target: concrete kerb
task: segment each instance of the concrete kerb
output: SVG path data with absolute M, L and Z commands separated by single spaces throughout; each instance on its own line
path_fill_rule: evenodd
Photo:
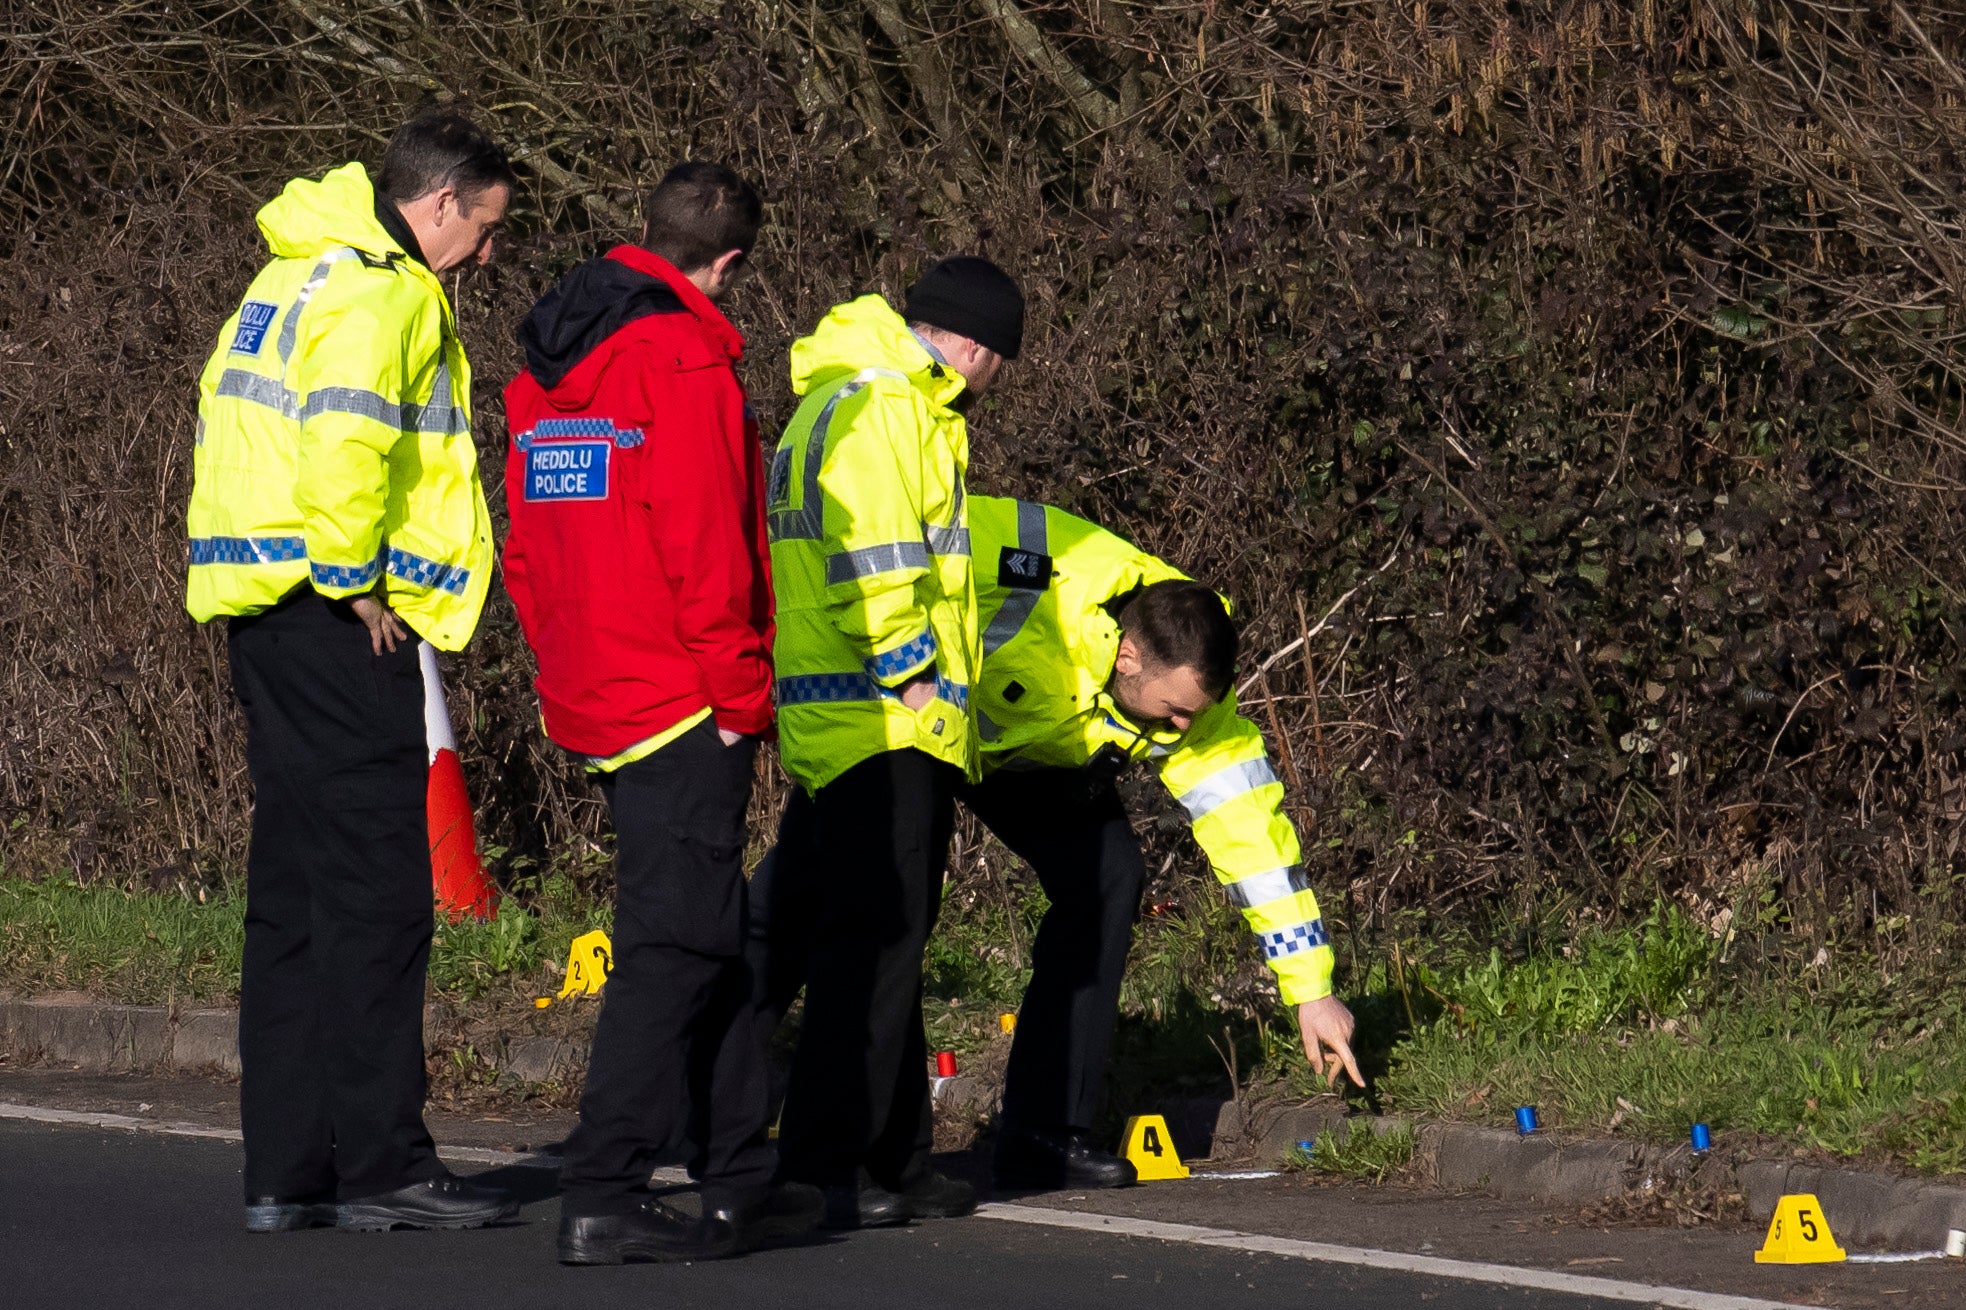
M 1178 1149 L 1188 1158 L 1231 1157 L 1278 1163 L 1296 1144 L 1348 1120 L 1381 1133 L 1403 1123 L 1416 1133 L 1416 1164 L 1420 1181 L 1445 1189 L 1484 1192 L 1505 1198 L 1571 1206 L 1621 1198 L 1689 1178 L 1697 1165 L 1688 1149 L 1543 1132 L 1530 1136 L 1480 1126 L 1352 1117 L 1333 1097 L 1295 1105 L 1253 1105 L 1215 1096 L 1161 1105 Z M 237 1012 L 229 1009 L 112 1005 L 71 993 L 29 998 L 0 994 L 0 1053 L 19 1061 L 70 1065 L 89 1072 L 112 1073 L 175 1069 L 238 1072 Z M 1755 1221 L 1766 1221 L 1782 1194 L 1806 1192 L 1817 1195 L 1840 1241 L 1911 1250 L 1935 1249 L 1952 1227 L 1966 1229 L 1966 1186 L 1799 1161 L 1737 1158 L 1718 1152 L 1698 1166 L 1699 1180 L 1740 1190 Z M 502 1076 L 516 1082 L 562 1081 L 578 1076 L 587 1061 L 584 1041 L 520 1034 L 483 1053 Z M 985 1118 L 995 1113 L 999 1088 L 986 1080 L 960 1076 L 935 1081 L 936 1103 L 944 1111 Z M 425 1019 L 431 1047 L 439 1046 L 448 1015 L 434 1004 Z

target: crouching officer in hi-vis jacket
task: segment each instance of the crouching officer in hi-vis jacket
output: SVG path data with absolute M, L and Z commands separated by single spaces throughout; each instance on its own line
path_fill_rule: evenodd
M 983 634 L 983 674 L 972 690 L 984 777 L 960 790 L 960 798 L 999 839 L 1030 864 L 1051 903 L 1032 948 L 1033 973 L 1020 1011 L 1006 1077 L 994 1172 L 1002 1188 L 1112 1187 L 1134 1182 L 1133 1165 L 1090 1144 L 1086 1134 L 1099 1107 L 1125 960 L 1144 882 L 1142 852 L 1114 785 L 1121 770 L 1146 761 L 1189 814 L 1194 834 L 1228 895 L 1242 908 L 1288 1004 L 1296 1006 L 1305 1049 L 1320 1073 L 1359 1075 L 1350 1048 L 1353 1016 L 1331 992 L 1332 954 L 1317 902 L 1301 870 L 1298 840 L 1257 726 L 1238 715 L 1231 685 L 1238 640 L 1220 596 L 1088 521 L 1040 504 L 980 496 L 970 499 L 969 520 Z M 814 834 L 784 830 L 763 887 L 754 886 L 754 950 L 761 951 L 774 1014 L 789 1005 L 803 967 L 794 926 L 828 890 L 804 875 L 811 861 L 787 857 Z
M 434 915 L 427 829 L 424 696 L 416 637 L 455 651 L 473 634 L 489 583 L 494 550 L 470 432 L 469 371 L 439 274 L 488 257 L 515 180 L 503 151 L 463 115 L 439 109 L 413 119 L 393 136 L 374 182 L 358 162 L 289 186 L 257 216 L 273 255 L 225 326 L 202 377 L 190 507 L 188 609 L 201 622 L 228 615 L 230 672 L 247 721 L 247 765 L 255 789 L 239 1025 L 248 1230 L 279 1231 L 329 1224 L 366 1229 L 479 1226 L 517 1213 L 509 1194 L 453 1178 L 438 1159 L 424 1123 L 423 1002 Z
M 782 1174 L 824 1189 L 828 1226 L 858 1227 L 972 1210 L 974 1189 L 932 1172 L 921 998 L 922 955 L 939 903 L 956 789 L 974 774 L 976 756 L 967 707 L 980 641 L 964 507 L 969 435 L 958 402 L 989 387 L 1003 361 L 1020 353 L 1023 299 L 1010 277 L 982 259 L 956 258 L 929 267 L 909 293 L 904 317 L 874 294 L 840 305 L 791 350 L 793 388 L 803 399 L 778 448 L 769 479 L 769 530 L 777 601 L 776 694 L 783 765 L 798 785 L 785 822 L 807 821 L 819 832 L 811 874 L 825 889 L 804 927 L 810 934 L 809 989 L 780 1129 Z

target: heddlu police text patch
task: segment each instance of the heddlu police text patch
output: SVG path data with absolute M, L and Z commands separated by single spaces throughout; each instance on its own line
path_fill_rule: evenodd
M 610 463 L 614 443 L 606 440 L 535 442 L 526 451 L 524 499 L 530 502 L 600 500 L 608 496 Z
M 275 304 L 247 300 L 241 307 L 235 336 L 229 352 L 251 355 L 259 353 L 266 334 L 278 312 L 278 308 Z

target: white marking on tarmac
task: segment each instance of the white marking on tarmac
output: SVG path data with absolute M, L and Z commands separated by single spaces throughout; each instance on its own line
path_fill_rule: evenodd
M 1291 1239 L 1237 1231 L 1093 1213 L 1066 1211 L 1016 1203 L 986 1203 L 977 1208 L 977 1216 L 1027 1224 L 1151 1239 L 1453 1279 L 1558 1292 L 1686 1310 L 1814 1310 L 1791 1303 L 1635 1283 L 1544 1270 Z M 81 1112 L 0 1102 L 0 1118 L 82 1127 L 127 1130 L 240 1142 L 240 1130 L 101 1112 Z M 492 1165 L 559 1169 L 558 1156 L 480 1148 L 439 1146 L 440 1155 L 454 1160 Z M 684 1170 L 657 1169 L 650 1182 L 677 1184 L 688 1181 Z
M 1197 1180 L 1220 1181 L 1238 1181 L 1267 1179 L 1281 1176 L 1282 1170 L 1260 1170 L 1213 1172 L 1196 1170 L 1190 1173 L 1190 1178 Z
M 182 1136 L 235 1141 L 242 1140 L 238 1130 L 184 1123 L 166 1122 L 110 1113 L 72 1111 L 0 1102 L 0 1119 L 17 1119 L 64 1125 L 148 1131 Z
M 151 1119 L 105 1112 L 83 1112 L 0 1102 L 0 1119 L 15 1119 L 72 1126 L 135 1131 L 235 1142 L 243 1141 L 241 1130 Z M 464 1162 L 508 1167 L 524 1167 L 557 1170 L 561 1167 L 561 1156 L 542 1152 L 520 1152 L 440 1144 L 437 1149 L 442 1158 Z M 660 1184 L 682 1184 L 690 1181 L 684 1169 L 664 1167 L 654 1170 L 650 1182 Z
M 1013 1222 L 1145 1238 L 1445 1278 L 1534 1289 L 1686 1310 L 1809 1310 L 1791 1303 L 1635 1283 L 1552 1271 L 1290 1239 L 1237 1231 L 1003 1203 L 989 1203 L 979 1207 L 978 1216 Z

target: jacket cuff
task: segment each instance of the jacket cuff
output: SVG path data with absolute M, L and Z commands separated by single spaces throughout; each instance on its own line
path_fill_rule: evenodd
M 921 634 L 901 645 L 862 661 L 866 671 L 877 683 L 887 687 L 897 686 L 932 666 L 938 649 L 933 631 L 925 629 Z
M 315 590 L 328 597 L 338 599 L 361 594 L 372 589 L 382 572 L 382 561 L 379 555 L 360 565 L 338 565 L 310 559 L 310 580 Z
M 1270 966 L 1278 978 L 1281 1001 L 1288 1006 L 1295 1006 L 1331 995 L 1335 953 L 1329 945 L 1323 945 L 1287 957 L 1271 959 Z
M 737 708 L 726 708 L 720 707 L 713 709 L 712 717 L 718 728 L 748 736 L 762 734 L 771 726 L 773 719 L 772 707 L 768 699 L 761 706 Z

